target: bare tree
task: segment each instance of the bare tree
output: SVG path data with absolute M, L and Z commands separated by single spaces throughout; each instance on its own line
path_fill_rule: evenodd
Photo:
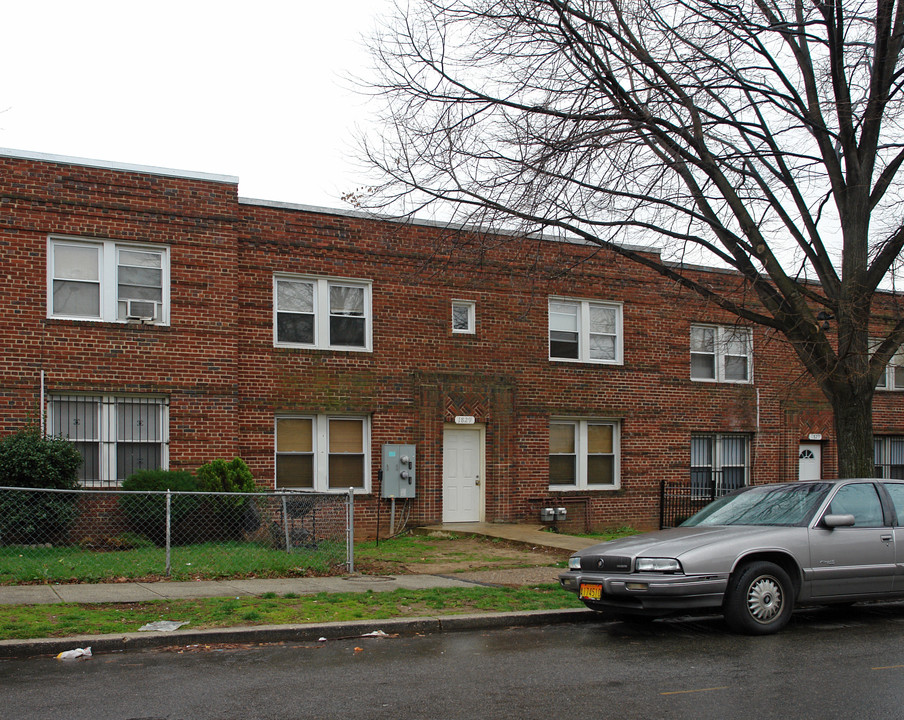
M 871 328 L 871 310 L 877 291 L 891 288 L 904 238 L 901 167 L 904 156 L 901 85 L 904 0 L 822 3 L 803 0 L 410 0 L 374 38 L 371 46 L 381 75 L 373 85 L 385 102 L 380 132 L 365 143 L 365 152 L 385 181 L 369 199 L 383 208 L 448 203 L 487 227 L 516 223 L 525 231 L 559 229 L 651 267 L 748 322 L 775 328 L 785 336 L 834 409 L 841 477 L 873 475 L 872 405 L 875 386 L 904 338 L 904 319 L 896 312 Z M 736 270 L 752 293 L 720 294 L 683 271 L 675 257 L 686 254 Z M 646 242 L 663 248 L 660 260 L 630 248 Z

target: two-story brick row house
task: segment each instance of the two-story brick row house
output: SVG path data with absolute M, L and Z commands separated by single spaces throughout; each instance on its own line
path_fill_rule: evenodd
M 414 446 L 410 485 L 393 486 L 412 522 L 536 521 L 542 506 L 567 507 L 573 524 L 656 526 L 662 481 L 704 482 L 714 477 L 726 487 L 835 473 L 835 445 L 829 408 L 781 338 L 741 324 L 651 271 L 587 245 L 544 239 L 489 238 L 428 223 L 404 223 L 345 212 L 238 198 L 236 178 L 0 150 L 0 249 L 3 259 L 0 331 L 4 360 L 0 374 L 0 434 L 37 422 L 75 442 L 84 456 L 83 480 L 87 485 L 115 486 L 138 467 L 194 468 L 213 459 L 240 456 L 248 463 L 261 487 L 356 493 L 356 518 L 362 533 L 374 533 L 379 504 L 391 502 L 379 473 L 389 445 Z M 904 373 L 893 364 L 875 402 L 877 469 L 885 474 L 904 470 Z M 730 273 L 700 268 L 704 282 L 730 290 L 738 279 Z

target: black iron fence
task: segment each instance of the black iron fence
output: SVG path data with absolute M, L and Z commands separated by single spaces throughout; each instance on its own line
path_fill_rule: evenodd
M 717 471 L 708 471 L 704 472 L 693 472 L 687 481 L 662 481 L 660 488 L 660 529 L 676 527 L 712 501 L 740 487 L 736 473 L 724 473 Z
M 0 487 L 0 583 L 35 582 L 84 582 L 157 577 L 180 579 L 255 576 L 288 576 L 353 571 L 353 493 L 333 494 L 292 492 L 249 493 L 141 492 L 114 490 L 56 490 Z

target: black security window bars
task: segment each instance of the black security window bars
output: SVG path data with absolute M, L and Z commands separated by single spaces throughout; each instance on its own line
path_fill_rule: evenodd
M 69 439 L 84 458 L 79 473 L 82 484 L 88 486 L 117 486 L 130 475 L 138 470 L 166 468 L 168 461 L 168 399 L 159 397 L 67 395 L 56 395 L 48 397 L 46 431 L 48 435 Z

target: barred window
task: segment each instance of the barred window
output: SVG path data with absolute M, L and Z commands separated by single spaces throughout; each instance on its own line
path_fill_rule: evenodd
M 874 445 L 875 477 L 887 479 L 904 479 L 904 437 L 896 436 L 874 436 Z
M 134 472 L 147 469 L 165 469 L 168 465 L 168 399 L 159 397 L 93 396 L 50 396 L 47 406 L 47 433 L 70 440 L 82 455 L 83 463 L 79 471 L 82 484 L 108 486 L 117 485 Z
M 691 436 L 691 465 L 690 469 L 692 490 L 701 496 L 713 493 L 717 495 L 749 485 L 749 436 L 742 434 L 700 434 Z

